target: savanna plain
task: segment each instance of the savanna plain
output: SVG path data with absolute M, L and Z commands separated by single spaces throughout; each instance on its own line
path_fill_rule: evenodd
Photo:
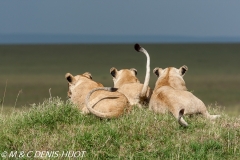
M 105 86 L 113 86 L 112 78 L 109 71 L 112 66 L 118 69 L 129 68 L 136 68 L 138 72 L 138 78 L 143 84 L 146 68 L 146 56 L 134 50 L 134 44 L 101 44 L 97 45 L 77 44 L 67 45 L 0 45 L 0 93 L 1 111 L 0 152 L 23 151 L 86 151 L 84 159 L 240 159 L 240 76 L 240 44 L 141 44 L 150 54 L 151 61 L 151 76 L 149 86 L 153 89 L 157 78 L 152 72 L 155 67 L 165 68 L 170 66 L 178 68 L 184 65 L 188 65 L 188 71 L 184 77 L 188 90 L 202 100 L 212 114 L 222 114 L 221 118 L 213 122 L 205 119 L 201 115 L 191 116 L 186 116 L 186 120 L 190 125 L 186 128 L 180 127 L 171 114 L 159 115 L 145 109 L 134 107 L 132 112 L 117 119 L 107 120 L 98 118 L 91 115 L 82 115 L 75 106 L 67 100 L 67 93 L 68 89 L 67 82 L 64 76 L 68 72 L 74 75 L 90 72 L 94 80 L 101 83 Z M 47 159 L 65 159 L 59 156 L 50 157 L 43 157 Z M 30 157 L 22 157 L 27 159 Z

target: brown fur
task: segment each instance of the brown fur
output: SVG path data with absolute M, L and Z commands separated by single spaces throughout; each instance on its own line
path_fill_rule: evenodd
M 128 99 L 131 105 L 135 105 L 142 106 L 148 104 L 152 93 L 151 89 L 148 87 L 150 76 L 150 57 L 147 51 L 142 47 L 138 44 L 134 44 L 136 45 L 134 47 L 136 51 L 144 53 L 147 59 L 146 70 L 146 74 L 144 82 L 144 84 L 141 84 L 136 76 L 137 74 L 137 70 L 133 68 L 131 69 L 123 69 L 119 71 L 115 68 L 114 67 L 110 69 L 110 72 L 113 77 L 114 87 L 118 88 L 118 91 L 124 94 Z
M 188 126 L 187 122 L 182 118 L 183 114 L 193 114 L 198 113 L 202 114 L 206 117 L 212 119 L 219 117 L 219 115 L 210 115 L 208 112 L 204 103 L 190 92 L 188 92 L 185 83 L 183 79 L 183 77 L 188 69 L 187 66 L 183 66 L 178 69 L 171 67 L 165 69 L 157 68 L 154 69 L 154 73 L 158 76 L 158 79 L 155 85 L 151 99 L 149 104 L 150 110 L 152 110 L 157 113 L 162 113 L 171 112 L 181 125 L 186 126 Z
M 164 76 L 162 80 L 155 86 L 155 88 L 159 88 L 163 86 L 169 86 L 170 85 L 169 82 L 169 76 L 170 68 L 168 68 L 166 72 L 167 72 L 166 76 Z
M 85 104 L 90 112 L 98 117 L 105 118 L 113 118 L 118 117 L 125 113 L 125 112 L 129 112 L 131 109 L 131 108 L 127 99 L 123 94 L 119 92 L 115 92 L 109 87 L 103 87 L 99 88 L 96 88 L 89 92 L 86 98 Z
M 141 84 L 136 76 L 136 69 L 123 69 L 118 71 L 117 69 L 113 67 L 113 68 L 110 69 L 110 73 L 115 76 L 113 76 L 114 87 L 119 89 L 118 90 L 118 91 L 124 94 L 128 99 L 131 105 L 137 105 L 141 106 L 148 103 L 152 92 L 151 91 L 149 87 L 148 87 L 146 95 L 143 97 L 140 96 L 143 86 L 143 84 Z M 113 73 L 114 71 L 114 75 Z
M 118 92 L 111 92 L 104 90 L 96 90 L 92 95 L 87 102 L 91 104 L 89 105 L 94 105 L 93 109 L 100 113 L 104 114 L 108 114 L 107 118 L 117 117 L 121 115 L 126 111 L 124 110 L 130 110 L 129 105 L 129 103 L 126 97 L 122 94 Z M 69 85 L 69 89 L 68 94 L 70 96 L 70 100 L 79 107 L 79 108 L 82 112 L 83 113 L 90 113 L 89 109 L 87 109 L 86 102 L 85 103 L 86 98 L 90 91 L 91 91 L 97 88 L 101 88 L 104 86 L 100 83 L 98 83 L 92 80 L 92 77 L 90 73 L 87 72 L 81 75 L 73 76 L 69 73 L 68 72 L 65 76 L 67 80 Z M 98 114 L 97 116 L 101 117 L 102 116 Z

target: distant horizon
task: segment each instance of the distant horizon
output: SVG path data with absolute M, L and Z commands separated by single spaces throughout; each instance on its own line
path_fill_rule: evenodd
M 180 1 L 176 0 L 168 1 L 136 1 L 125 1 L 127 2 L 106 0 L 100 1 L 66 1 L 62 0 L 42 1 L 20 1 L 15 0 L 11 1 L 1 1 L 0 10 L 0 17 L 1 21 L 0 30 L 0 44 L 66 44 L 73 43 L 82 44 L 125 43 L 178 43 L 240 43 L 240 16 L 235 16 L 240 14 L 239 5 L 240 7 L 240 1 L 227 1 L 223 0 L 213 1 Z
M 0 34 L 0 45 L 7 44 L 67 44 L 76 43 L 89 44 L 120 43 L 176 43 L 240 43 L 240 37 L 226 36 L 193 36 L 171 35 L 114 35 L 92 34 L 34 34 L 26 33 L 28 34 L 20 33 L 10 34 Z

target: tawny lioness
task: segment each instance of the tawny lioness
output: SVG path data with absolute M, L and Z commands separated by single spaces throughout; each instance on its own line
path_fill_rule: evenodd
M 118 88 L 118 91 L 124 94 L 128 99 L 131 105 L 136 105 L 140 106 L 148 104 L 152 93 L 150 87 L 148 87 L 150 76 L 150 58 L 148 52 L 142 47 L 138 44 L 135 44 L 135 50 L 139 52 L 141 52 L 145 54 L 147 58 L 146 70 L 146 74 L 144 84 L 141 84 L 137 77 L 137 70 L 133 68 L 131 69 L 124 69 L 118 70 L 114 67 L 113 66 L 110 70 L 110 72 L 113 78 L 114 86 L 116 88 Z
M 121 93 L 117 92 L 113 92 L 114 90 L 110 88 L 103 88 L 103 85 L 92 80 L 92 77 L 90 73 L 87 72 L 81 75 L 73 76 L 69 73 L 66 74 L 66 78 L 69 84 L 69 88 L 68 95 L 69 96 L 71 101 L 78 106 L 81 111 L 86 114 L 91 112 L 92 113 L 97 116 L 103 118 L 112 118 L 117 117 L 123 114 L 125 112 L 123 111 L 128 111 L 131 109 L 128 101 L 126 97 Z
M 156 67 L 153 71 L 157 76 L 159 78 L 157 79 L 149 105 L 150 110 L 152 110 L 157 113 L 162 113 L 171 112 L 176 119 L 178 119 L 179 124 L 183 126 L 188 126 L 188 123 L 183 119 L 183 115 L 186 114 L 192 114 L 199 113 L 206 117 L 206 118 L 213 119 L 214 119 L 221 116 L 219 115 L 210 115 L 208 112 L 206 107 L 204 103 L 190 92 L 188 91 L 187 90 L 183 77 L 188 69 L 188 67 L 184 65 L 178 69 L 173 67 L 169 67 L 164 69 Z

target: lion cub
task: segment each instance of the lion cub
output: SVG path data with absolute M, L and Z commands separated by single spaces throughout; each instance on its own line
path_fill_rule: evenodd
M 114 90 L 110 88 L 103 88 L 103 85 L 92 80 L 92 77 L 90 73 L 87 72 L 81 75 L 73 76 L 69 73 L 66 74 L 65 77 L 68 81 L 69 87 L 68 95 L 71 101 L 79 107 L 79 108 L 84 114 L 91 113 L 99 117 L 106 118 L 112 118 L 117 117 L 123 114 L 125 110 L 130 110 L 130 106 L 128 101 L 126 97 L 121 93 L 117 92 L 113 92 Z M 91 105 L 91 111 L 87 108 L 86 104 L 87 104 L 89 108 Z M 92 95 L 91 97 L 89 96 Z
M 184 65 L 178 69 L 173 67 L 169 67 L 164 69 L 156 67 L 153 71 L 157 76 L 159 78 L 157 79 L 149 105 L 150 110 L 152 110 L 157 113 L 162 113 L 171 112 L 176 119 L 178 119 L 179 124 L 183 126 L 188 126 L 187 122 L 183 119 L 183 114 L 194 114 L 199 113 L 203 115 L 205 117 L 210 119 L 214 119 L 218 117 L 220 117 L 220 115 L 210 115 L 207 110 L 206 107 L 203 102 L 187 90 L 183 77 L 188 69 L 188 67 Z
M 118 71 L 115 67 L 112 67 L 110 70 L 110 74 L 112 75 L 115 89 L 116 88 L 118 88 L 118 91 L 124 94 L 128 99 L 131 105 L 136 105 L 140 106 L 148 104 L 152 93 L 151 89 L 148 87 L 150 76 L 150 58 L 148 52 L 138 44 L 135 44 L 135 50 L 136 50 L 145 54 L 147 58 L 146 70 L 146 74 L 144 84 L 141 84 L 137 77 L 137 70 L 133 68 L 131 69 L 123 69 Z

